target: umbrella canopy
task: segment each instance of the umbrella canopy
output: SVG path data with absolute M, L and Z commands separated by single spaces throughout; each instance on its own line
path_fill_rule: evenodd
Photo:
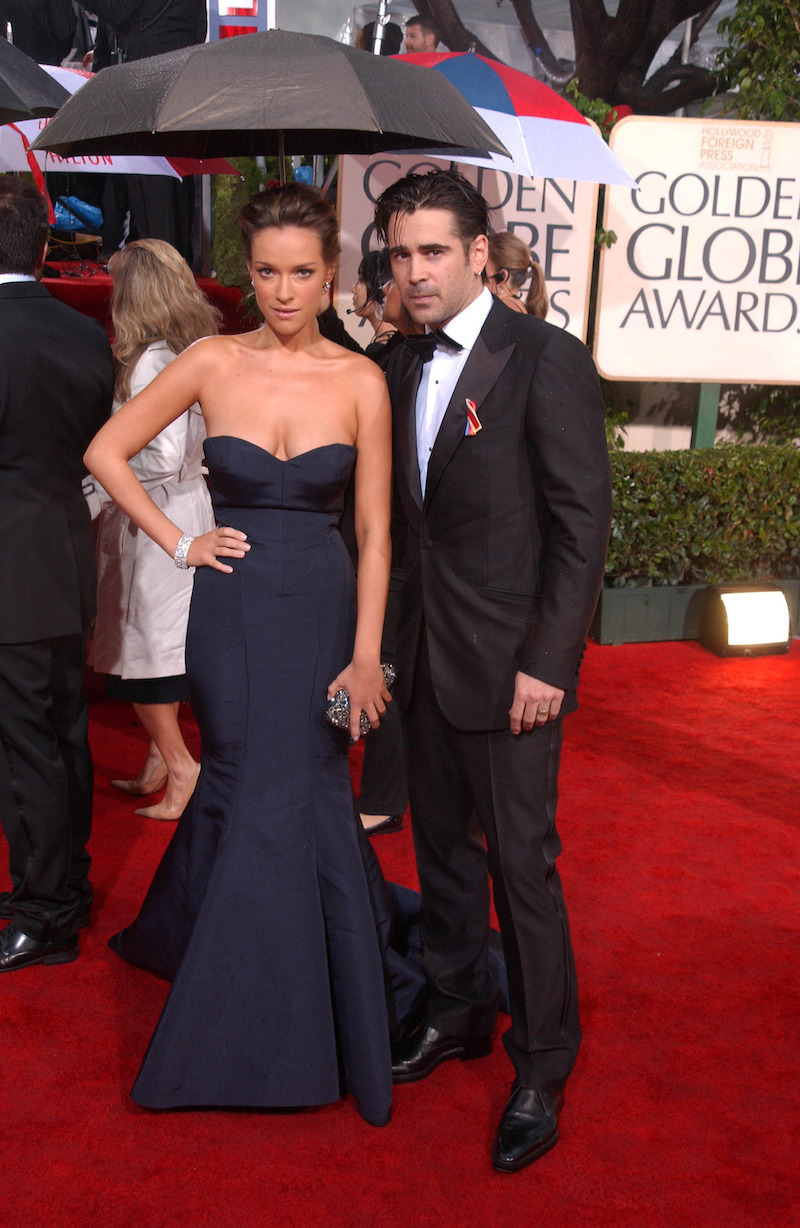
M 396 57 L 404 62 L 435 70 L 451 82 L 475 108 L 507 148 L 511 159 L 493 155 L 489 158 L 458 156 L 457 160 L 529 176 L 637 187 L 633 180 L 593 126 L 568 102 L 548 86 L 523 72 L 472 53 L 424 53 Z M 453 150 L 442 150 L 439 157 L 455 158 Z
M 0 124 L 2 124 L 52 115 L 68 98 L 67 92 L 46 73 L 29 57 L 4 39 L 0 37 Z
M 450 82 L 419 67 L 366 53 L 320 36 L 273 30 L 199 45 L 105 69 L 64 106 L 33 147 L 69 155 L 93 153 L 147 153 L 197 157 L 272 154 L 371 153 L 394 148 L 465 147 L 475 153 L 508 151 Z
M 237 174 L 235 168 L 221 158 L 208 161 L 176 159 L 172 160 L 158 156 L 88 155 L 68 160 L 51 153 L 33 153 L 29 147 L 49 121 L 45 118 L 40 118 L 0 126 L 0 172 L 34 170 L 34 162 L 42 171 L 71 171 L 80 173 L 162 175 L 180 179 L 185 175 L 218 173 Z M 92 74 L 81 70 L 52 66 L 42 66 L 43 71 L 63 88 L 67 96 L 75 93 L 92 79 Z

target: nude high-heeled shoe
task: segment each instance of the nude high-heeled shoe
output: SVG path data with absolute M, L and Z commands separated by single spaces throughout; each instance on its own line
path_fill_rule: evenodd
M 135 809 L 134 813 L 145 817 L 165 821 L 174 821 L 180 818 L 194 792 L 200 772 L 200 765 L 198 765 L 184 793 L 180 806 L 173 810 L 167 809 L 163 801 L 151 807 Z
M 147 781 L 141 783 L 136 780 L 111 780 L 110 785 L 126 794 L 136 796 L 146 796 L 159 791 L 166 783 L 168 775 L 162 763 L 162 768 L 157 770 Z

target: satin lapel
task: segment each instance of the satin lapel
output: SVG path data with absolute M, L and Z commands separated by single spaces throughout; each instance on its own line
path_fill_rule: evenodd
M 416 424 L 416 398 L 422 375 L 422 363 L 417 356 L 409 353 L 401 372 L 391 383 L 392 402 L 395 426 L 395 467 L 418 508 L 422 509 L 422 499 L 417 451 Z
M 490 322 L 494 323 L 494 314 L 492 313 L 472 349 L 454 391 L 443 419 L 431 453 L 426 484 L 425 503 L 429 503 L 438 482 L 460 441 L 464 438 L 467 418 L 466 399 L 473 400 L 479 417 L 482 404 L 495 384 L 516 348 L 514 342 L 492 352 L 485 339 L 485 335 L 497 337 L 499 330 L 501 339 L 508 340 L 508 331 L 490 327 Z

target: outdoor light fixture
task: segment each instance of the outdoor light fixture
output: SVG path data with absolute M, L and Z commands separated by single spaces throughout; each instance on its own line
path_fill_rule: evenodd
M 712 586 L 707 589 L 701 639 L 704 646 L 721 656 L 751 656 L 784 653 L 790 646 L 792 635 L 791 621 L 786 596 L 779 586 L 771 584 L 731 586 Z

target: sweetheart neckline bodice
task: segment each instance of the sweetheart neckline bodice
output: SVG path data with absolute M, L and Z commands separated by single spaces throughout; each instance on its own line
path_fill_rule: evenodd
M 245 444 L 265 454 L 280 464 L 288 464 L 318 452 L 331 448 L 342 447 L 352 451 L 356 451 L 355 445 L 342 442 L 334 442 L 317 446 L 287 458 L 280 458 L 263 446 L 243 437 L 227 434 L 206 437 L 206 442 L 217 440 L 234 440 Z

